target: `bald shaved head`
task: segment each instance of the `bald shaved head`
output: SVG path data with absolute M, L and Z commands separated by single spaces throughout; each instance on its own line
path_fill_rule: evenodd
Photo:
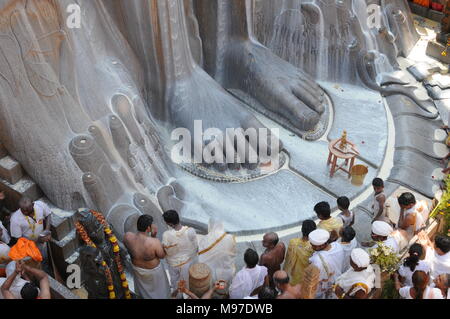
M 274 232 L 269 232 L 264 235 L 262 243 L 265 248 L 271 248 L 275 247 L 278 243 L 279 242 L 279 238 L 277 234 Z
M 19 201 L 19 206 L 22 213 L 27 216 L 30 215 L 33 211 L 34 207 L 33 202 L 30 198 L 26 197 L 22 197 Z
M 289 276 L 286 271 L 282 270 L 278 270 L 280 271 L 276 271 L 273 276 L 273 279 L 275 283 L 281 285 L 288 284 L 289 282 Z

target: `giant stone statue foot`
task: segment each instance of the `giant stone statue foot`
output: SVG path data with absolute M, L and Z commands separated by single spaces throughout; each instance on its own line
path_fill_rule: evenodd
M 257 103 L 246 100 L 250 105 L 305 138 L 314 139 L 319 137 L 326 130 L 327 120 L 326 111 L 328 103 L 324 92 L 309 75 L 273 54 L 269 49 L 256 42 L 250 40 L 246 41 L 233 43 L 229 61 L 236 73 L 233 77 L 239 89 L 255 99 Z
M 214 143 L 222 146 L 224 160 L 230 151 L 235 153 L 234 157 L 239 153 L 235 139 L 231 149 L 226 146 L 225 137 L 234 139 L 233 135 L 230 135 L 231 130 L 245 131 L 253 128 L 257 135 L 257 139 L 246 138 L 244 142 L 245 151 L 238 161 L 237 157 L 232 163 L 215 161 L 209 162 L 204 158 L 198 163 L 190 163 L 182 166 L 195 174 L 209 179 L 221 181 L 238 181 L 242 179 L 248 179 L 262 175 L 260 168 L 261 156 L 279 154 L 282 147 L 279 140 L 237 99 L 227 92 L 200 67 L 195 66 L 189 76 L 177 81 L 174 85 L 174 95 L 170 107 L 172 123 L 178 128 L 187 128 L 191 133 L 191 137 L 195 138 L 195 121 L 201 121 L 202 130 L 206 133 L 208 129 L 217 129 L 213 136 L 204 135 L 199 144 L 202 150 Z M 250 156 L 252 150 L 256 156 L 256 163 Z M 282 160 L 272 169 L 277 169 L 283 164 Z M 267 136 L 261 135 L 265 129 Z M 197 146 L 193 145 L 194 151 Z

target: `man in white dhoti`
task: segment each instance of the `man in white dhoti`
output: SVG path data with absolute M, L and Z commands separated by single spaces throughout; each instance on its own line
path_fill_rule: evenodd
M 426 249 L 426 256 L 425 260 L 429 263 L 431 271 L 431 277 L 434 281 L 439 275 L 444 274 L 450 274 L 450 238 L 446 236 L 440 235 L 436 235 L 434 242 L 434 246 L 433 244 L 425 233 L 421 232 L 419 235 L 419 241 Z
M 222 223 L 212 218 L 209 220 L 208 235 L 198 235 L 199 253 L 199 262 L 207 264 L 212 271 L 213 281 L 224 280 L 229 284 L 234 276 L 236 271 L 235 263 L 236 251 L 236 244 L 234 236 L 226 233 Z
M 244 255 L 244 259 L 246 266 L 238 272 L 233 280 L 231 285 L 229 289 L 230 299 L 243 299 L 250 296 L 251 297 L 257 295 L 263 286 L 269 285 L 268 270 L 265 266 L 258 265 L 259 257 L 255 250 L 248 248 Z
M 137 234 L 127 232 L 124 237 L 124 243 L 131 257 L 134 274 L 134 283 L 135 293 L 139 296 L 145 299 L 170 299 L 170 288 L 166 273 L 160 260 L 166 256 L 161 242 L 156 238 L 157 232 L 156 225 L 153 224 L 153 218 L 148 215 L 141 215 L 137 221 Z
M 169 266 L 170 282 L 171 280 L 172 291 L 178 290 L 177 285 L 180 280 L 184 280 L 188 286 L 189 280 L 189 270 L 190 266 L 198 262 L 198 244 L 196 232 L 193 228 L 181 225 L 178 213 L 173 210 L 168 210 L 163 215 L 164 220 L 170 229 L 163 233 L 162 242 L 166 255 L 166 260 Z
M 331 297 L 332 291 L 332 287 L 335 281 L 342 273 L 344 262 L 344 252 L 342 248 L 338 243 L 334 242 L 330 244 L 329 241 L 330 237 L 330 233 L 323 229 L 318 229 L 310 233 L 308 237 L 312 247 L 315 252 L 310 259 L 311 264 L 320 269 L 320 281 L 317 288 L 316 299 L 325 299 Z
M 375 243 L 371 242 L 367 243 L 363 243 L 362 246 L 369 247 L 366 249 L 378 248 L 378 242 L 382 242 L 386 246 L 391 248 L 397 255 L 400 251 L 398 243 L 395 238 L 390 235 L 394 232 L 392 227 L 387 223 L 383 221 L 375 221 L 372 225 L 372 232 L 371 237 Z
M 10 246 L 14 245 L 20 237 L 24 237 L 35 242 L 41 253 L 43 258 L 42 266 L 45 271 L 49 271 L 49 266 L 47 254 L 47 242 L 51 240 L 50 231 L 50 225 L 51 211 L 47 204 L 41 201 L 33 201 L 26 197 L 20 199 L 19 203 L 20 209 L 13 213 L 10 222 L 11 237 Z
M 350 262 L 351 268 L 344 273 L 336 280 L 335 293 L 338 298 L 343 299 L 366 299 L 373 288 L 374 288 L 376 275 L 374 270 L 370 264 L 370 256 L 362 248 L 356 248 L 352 250 L 350 257 Z

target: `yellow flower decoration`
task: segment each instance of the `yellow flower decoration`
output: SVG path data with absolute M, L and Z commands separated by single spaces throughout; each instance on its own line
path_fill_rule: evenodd
M 126 280 L 126 274 L 124 273 L 123 272 L 120 276 L 121 280 Z
M 108 290 L 111 291 L 115 290 L 114 289 L 114 288 L 111 284 L 109 287 L 108 285 Z
M 119 246 L 114 246 L 113 249 L 114 252 L 119 252 Z
M 117 238 L 115 236 L 111 236 L 110 240 L 112 243 L 116 243 L 117 242 Z
M 116 298 L 115 293 L 116 292 L 110 292 L 109 297 L 111 299 L 115 299 Z

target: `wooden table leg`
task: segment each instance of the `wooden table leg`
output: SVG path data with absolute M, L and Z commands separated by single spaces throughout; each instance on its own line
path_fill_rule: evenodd
M 328 161 L 327 160 L 327 165 L 330 165 L 332 158 L 332 154 L 333 153 L 329 152 Z
M 330 173 L 330 177 L 332 178 L 335 172 L 336 168 L 337 160 L 337 156 L 334 156 L 332 162 L 331 170 Z
M 351 176 L 351 172 L 353 165 L 354 167 L 355 157 L 353 157 L 350 162 L 349 172 L 348 177 L 349 179 Z

